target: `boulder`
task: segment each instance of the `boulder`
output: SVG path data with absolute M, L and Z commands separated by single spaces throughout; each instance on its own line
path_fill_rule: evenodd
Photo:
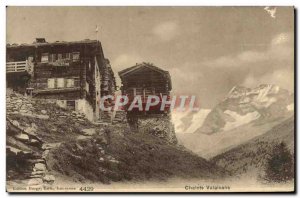
M 45 143 L 47 144 L 43 144 L 42 147 L 43 150 L 47 150 L 60 146 L 61 143 Z
M 48 174 L 43 177 L 43 182 L 46 183 L 52 183 L 50 184 L 54 183 L 55 179 L 55 176 Z
M 118 160 L 114 159 L 110 159 L 109 162 L 114 163 L 118 163 L 116 164 L 120 163 Z
M 31 135 L 36 136 L 37 135 L 36 132 L 36 128 L 30 127 L 28 127 L 24 129 L 25 132 Z
M 81 131 L 83 135 L 90 136 L 96 133 L 96 132 L 95 128 L 91 128 L 87 129 L 84 129 Z
M 16 120 L 12 120 L 11 122 L 14 126 L 19 127 L 20 125 L 18 121 Z
M 42 155 L 42 158 L 45 159 L 46 159 L 49 153 L 49 150 L 45 150 Z
M 46 173 L 44 172 L 46 171 L 34 171 L 30 174 L 33 176 L 40 176 Z
M 99 161 L 104 161 L 104 159 L 105 158 L 101 157 L 100 156 Z
M 19 134 L 15 136 L 16 138 L 17 139 L 25 141 L 29 141 L 29 136 L 26 134 L 21 134 L 23 133 Z
M 28 186 L 30 186 L 41 185 L 43 182 L 44 181 L 40 178 L 33 178 L 28 181 Z
M 34 171 L 45 171 L 46 169 L 46 167 L 44 163 L 36 163 L 34 166 Z
M 22 109 L 18 112 L 23 113 L 27 113 L 27 110 L 23 109 Z

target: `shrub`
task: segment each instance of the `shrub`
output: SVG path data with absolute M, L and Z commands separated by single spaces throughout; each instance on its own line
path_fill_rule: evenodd
M 287 147 L 285 143 L 282 142 L 279 144 L 274 145 L 273 150 L 272 148 L 271 156 L 267 161 L 265 168 L 265 174 L 264 179 L 269 182 L 275 182 L 279 183 L 282 182 L 286 182 L 293 179 L 294 177 L 294 162 L 292 154 L 290 152 Z

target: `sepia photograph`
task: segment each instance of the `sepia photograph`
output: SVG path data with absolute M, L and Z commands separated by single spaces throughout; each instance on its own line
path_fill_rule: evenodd
M 205 193 L 266 192 L 295 192 L 295 83 L 295 8 L 290 6 L 81 6 L 6 6 L 6 86 L 6 191 L 10 193 L 49 193 L 82 192 L 118 193 L 139 192 L 160 193 L 164 192 Z

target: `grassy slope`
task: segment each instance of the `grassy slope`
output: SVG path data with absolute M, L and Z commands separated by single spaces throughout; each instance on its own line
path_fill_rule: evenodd
M 160 139 L 151 135 L 129 132 L 125 134 L 119 133 L 116 128 L 112 133 L 111 144 L 106 146 L 101 136 L 96 136 L 91 139 L 80 140 L 63 144 L 58 148 L 52 151 L 49 157 L 49 167 L 53 170 L 61 174 L 68 176 L 72 176 L 73 180 L 78 181 L 85 181 L 89 180 L 95 182 L 100 181 L 107 184 L 111 181 L 132 181 L 155 180 L 164 180 L 171 177 L 192 178 L 200 177 L 201 178 L 215 178 L 223 175 L 222 171 L 204 159 L 178 146 L 167 144 Z M 113 158 L 119 163 L 112 162 L 108 159 Z
M 262 171 L 268 157 L 275 142 L 279 142 L 283 141 L 287 144 L 292 153 L 294 153 L 294 119 L 293 117 L 277 125 L 270 130 L 266 133 L 251 140 L 246 143 L 236 147 L 213 158 L 211 161 L 224 168 L 232 174 L 236 175 L 239 174 L 243 174 L 249 172 L 254 173 L 252 172 L 259 173 Z

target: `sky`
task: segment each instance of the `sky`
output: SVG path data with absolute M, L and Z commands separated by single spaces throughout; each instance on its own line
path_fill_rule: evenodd
M 86 39 L 97 39 L 96 25 L 98 25 L 98 38 L 101 42 L 105 55 L 109 60 L 117 78 L 117 72 L 141 62 L 150 62 L 159 67 L 170 72 L 173 86 L 172 94 L 177 95 L 196 95 L 201 108 L 211 108 L 224 98 L 233 86 L 239 85 L 249 87 L 255 87 L 261 84 L 274 84 L 293 92 L 294 87 L 294 11 L 292 7 L 279 7 L 266 9 L 265 7 L 7 7 L 7 43 L 32 43 L 36 37 L 44 37 L 48 42 L 63 41 L 74 41 Z M 120 86 L 120 81 L 118 77 L 117 82 Z

